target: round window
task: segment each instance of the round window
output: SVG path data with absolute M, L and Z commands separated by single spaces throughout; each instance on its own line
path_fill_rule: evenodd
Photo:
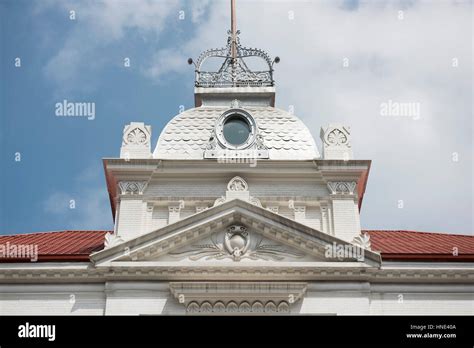
M 233 145 L 240 145 L 245 143 L 249 137 L 251 133 L 251 128 L 246 119 L 240 115 L 234 114 L 226 119 L 223 125 L 223 133 L 225 140 L 229 143 Z
M 233 108 L 235 109 L 230 109 L 223 113 L 216 121 L 215 130 L 218 141 L 222 148 L 234 150 L 241 150 L 249 148 L 255 142 L 257 126 L 253 117 L 245 110 Z

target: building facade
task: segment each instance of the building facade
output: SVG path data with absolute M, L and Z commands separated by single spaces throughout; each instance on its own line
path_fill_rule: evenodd
M 195 68 L 195 107 L 176 115 L 161 132 L 156 146 L 152 150 L 150 125 L 134 121 L 124 127 L 120 157 L 102 159 L 115 223 L 114 231 L 69 231 L 1 236 L 0 291 L 0 314 L 147 315 L 151 314 L 208 315 L 263 314 L 267 315 L 444 314 L 474 314 L 474 237 L 404 231 L 361 231 L 360 212 L 372 161 L 353 158 L 350 127 L 340 124 L 323 125 L 320 131 L 320 151 L 310 131 L 297 116 L 275 107 L 274 64 L 279 63 L 262 50 L 242 47 L 233 24 L 226 48 L 206 51 L 195 62 L 188 60 Z M 259 58 L 267 68 L 261 71 L 251 70 L 246 63 L 247 58 Z M 222 66 L 216 71 L 205 70 L 210 58 L 222 58 Z

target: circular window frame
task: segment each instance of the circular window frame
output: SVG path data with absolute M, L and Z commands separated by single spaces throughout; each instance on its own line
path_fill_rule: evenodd
M 216 136 L 219 143 L 225 148 L 233 150 L 237 150 L 246 149 L 252 146 L 256 140 L 257 126 L 255 121 L 251 114 L 241 109 L 234 109 L 236 108 L 228 110 L 221 115 L 217 121 L 216 126 Z M 244 143 L 235 145 L 227 141 L 224 135 L 224 125 L 228 119 L 235 116 L 239 116 L 248 124 L 250 131 L 247 139 Z

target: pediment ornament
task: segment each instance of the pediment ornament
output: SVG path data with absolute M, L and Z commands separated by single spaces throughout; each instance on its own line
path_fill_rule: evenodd
M 120 244 L 124 242 L 122 238 L 113 233 L 108 233 L 105 235 L 104 246 L 105 249 L 110 248 L 116 245 Z
M 370 250 L 371 250 L 371 248 L 370 235 L 367 233 L 361 233 L 361 234 L 355 237 L 352 243 L 357 245 L 365 249 Z
M 215 206 L 222 204 L 230 200 L 237 198 L 242 200 L 247 201 L 257 206 L 262 207 L 262 205 L 259 199 L 250 195 L 249 190 L 249 186 L 243 178 L 239 176 L 236 176 L 230 180 L 227 186 L 226 196 L 221 196 L 215 200 L 214 205 Z
M 239 225 L 231 225 L 223 235 L 217 232 L 212 234 L 210 239 L 212 243 L 206 244 L 194 245 L 189 249 L 179 252 L 170 253 L 171 256 L 188 256 L 190 260 L 195 261 L 201 259 L 209 260 L 214 259 L 220 260 L 225 259 L 231 259 L 234 261 L 239 261 L 243 259 L 260 260 L 281 260 L 287 257 L 302 258 L 304 254 L 290 251 L 281 245 L 270 244 L 263 241 L 263 237 L 258 234 L 249 232 L 246 227 Z
M 227 189 L 230 191 L 248 191 L 248 185 L 245 180 L 238 176 L 237 176 L 230 180 L 227 186 Z

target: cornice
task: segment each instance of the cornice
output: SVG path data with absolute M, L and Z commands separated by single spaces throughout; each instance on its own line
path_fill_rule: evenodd
M 222 280 L 243 281 L 338 281 L 362 281 L 374 283 L 413 284 L 425 283 L 454 284 L 474 284 L 474 267 L 451 269 L 446 268 L 438 269 L 429 268 L 405 269 L 400 268 L 392 269 L 381 269 L 365 267 L 360 265 L 348 265 L 344 262 L 331 265 L 321 265 L 315 266 L 310 263 L 291 262 L 285 265 L 262 266 L 262 263 L 257 263 L 253 266 L 246 265 L 238 266 L 210 266 L 206 264 L 192 265 L 171 265 L 171 263 L 164 263 L 159 267 L 155 262 L 148 265 L 139 262 L 136 266 L 131 263 L 103 267 L 95 267 L 91 264 L 87 267 L 64 267 L 60 265 L 44 267 L 25 266 L 5 263 L 0 271 L 0 284 L 23 283 L 43 283 L 54 284 L 78 282 L 83 283 L 90 283 L 116 280 L 159 281 L 183 280 L 218 281 Z

